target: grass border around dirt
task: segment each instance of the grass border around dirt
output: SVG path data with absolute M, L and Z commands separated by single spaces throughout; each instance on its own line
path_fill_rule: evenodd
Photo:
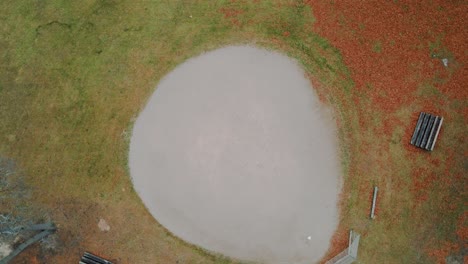
M 1 15 L 1 20 L 8 21 L 1 29 L 0 45 L 4 48 L 1 64 L 6 74 L 0 79 L 1 95 L 0 137 L 11 139 L 0 145 L 1 153 L 16 160 L 25 169 L 30 186 L 34 186 L 36 200 L 34 206 L 47 207 L 63 232 L 77 239 L 69 240 L 62 237 L 63 246 L 58 253 L 42 256 L 59 262 L 69 254 L 83 247 L 117 257 L 123 262 L 143 263 L 152 257 L 172 261 L 179 259 L 195 263 L 232 263 L 229 259 L 211 254 L 195 246 L 189 245 L 175 238 L 149 215 L 131 186 L 127 163 L 128 147 L 133 122 L 161 78 L 186 59 L 222 46 L 244 44 L 255 45 L 284 53 L 298 60 L 307 73 L 333 89 L 349 90 L 352 84 L 338 52 L 323 39 L 307 30 L 314 20 L 309 7 L 302 3 L 283 3 L 279 1 L 265 1 L 261 3 L 177 1 L 148 2 L 137 4 L 126 2 L 102 2 L 86 1 L 80 4 L 56 1 L 49 4 L 27 4 L 23 2 L 3 2 L 0 7 L 9 11 Z M 84 227 L 95 226 L 96 218 L 76 215 L 86 209 L 104 217 L 111 226 L 113 242 L 106 240 L 106 234 L 84 231 Z M 161 249 L 147 256 L 136 255 L 138 244 Z M 122 208 L 132 208 L 132 218 L 122 215 Z M 136 218 L 147 224 L 139 228 L 135 222 Z M 333 104 L 339 104 L 339 100 L 332 100 L 325 96 Z M 144 231 L 143 238 L 134 236 Z M 72 214 L 77 218 L 72 221 L 68 220 Z M 99 245 L 91 240 L 100 241 Z
M 155 259 L 161 263 L 181 262 L 190 263 L 238 263 L 187 244 L 171 235 L 151 217 L 132 188 L 127 166 L 129 141 L 134 120 L 163 77 L 182 62 L 201 53 L 227 45 L 251 44 L 286 54 L 300 63 L 322 102 L 334 109 L 340 143 L 343 174 L 340 225 L 333 239 L 328 257 L 341 250 L 350 227 L 361 233 L 360 260 L 364 263 L 385 260 L 391 263 L 431 261 L 431 254 L 442 255 L 453 247 L 455 224 L 460 208 L 447 203 L 447 193 L 430 184 L 436 180 L 458 195 L 456 205 L 461 204 L 466 195 L 454 184 L 462 178 L 463 167 L 457 158 L 463 156 L 459 149 L 451 150 L 460 140 L 462 131 L 455 123 L 463 121 L 463 101 L 449 98 L 439 86 L 449 84 L 459 73 L 463 61 L 456 63 L 459 54 L 446 47 L 443 35 L 431 42 L 415 45 L 419 51 L 428 48 L 428 55 L 440 54 L 450 59 L 449 74 L 438 68 L 437 75 L 418 83 L 419 90 L 414 93 L 415 101 L 390 113 L 378 109 L 379 103 L 395 96 L 393 87 L 383 89 L 377 81 L 367 81 L 364 89 L 355 78 L 357 68 L 348 69 L 338 48 L 340 42 L 332 38 L 334 45 L 313 31 L 316 17 L 324 15 L 323 10 L 312 9 L 307 1 L 282 1 L 278 0 L 250 1 L 243 0 L 233 1 L 171 0 L 138 2 L 101 0 L 33 2 L 7 0 L 0 3 L 0 45 L 0 156 L 14 159 L 32 190 L 34 201 L 30 207 L 43 208 L 59 226 L 60 248 L 52 252 L 32 249 L 23 255 L 23 261 L 42 260 L 64 263 L 85 249 L 113 256 L 121 263 L 147 263 Z M 426 100 L 437 100 L 448 117 L 441 136 L 449 139 L 439 141 L 435 155 L 416 154 L 402 143 L 406 139 L 412 119 L 411 114 L 427 105 Z M 349 20 L 349 14 L 335 13 L 343 38 L 350 36 L 362 44 L 367 40 L 358 34 L 371 28 L 368 21 Z M 372 38 L 369 45 L 356 47 L 369 50 L 376 61 L 398 45 L 397 36 L 389 42 L 380 37 Z M 367 199 L 374 183 L 382 186 L 378 201 L 377 221 L 367 219 L 369 203 Z M 112 228 L 109 233 L 98 232 L 96 225 L 100 218 L 105 218 Z M 411 61 L 408 67 L 416 71 L 423 66 L 419 61 Z M 322 7 L 340 8 L 334 3 L 321 3 Z M 422 240 L 435 245 L 430 252 Z M 435 175 L 424 170 L 428 163 Z M 430 213 L 439 206 L 448 209 Z M 439 228 L 435 225 L 440 222 L 447 225 Z M 395 128 L 388 136 L 389 125 Z M 408 235 L 408 230 L 419 231 Z

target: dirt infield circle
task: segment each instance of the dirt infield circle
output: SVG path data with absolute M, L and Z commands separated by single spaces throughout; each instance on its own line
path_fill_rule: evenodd
M 134 187 L 145 205 L 157 221 L 181 239 L 215 252 L 239 259 L 270 263 L 315 263 L 325 254 L 338 221 L 337 202 L 341 184 L 336 129 L 330 110 L 322 106 L 304 73 L 295 61 L 278 53 L 248 46 L 231 46 L 208 52 L 184 62 L 162 80 L 135 122 L 130 145 L 129 164 Z

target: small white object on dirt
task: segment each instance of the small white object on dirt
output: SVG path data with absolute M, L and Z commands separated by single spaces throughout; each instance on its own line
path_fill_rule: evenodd
M 447 58 L 443 58 L 442 61 L 443 65 L 446 67 L 448 67 L 448 59 Z
M 98 226 L 100 230 L 104 232 L 108 232 L 110 230 L 110 226 L 109 225 L 105 220 L 101 218 L 99 221 Z
M 0 259 L 1 259 L 9 255 L 12 251 L 12 249 L 10 245 L 5 243 L 0 243 Z

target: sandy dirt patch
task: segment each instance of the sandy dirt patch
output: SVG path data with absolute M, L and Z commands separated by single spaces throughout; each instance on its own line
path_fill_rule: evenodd
M 330 240 L 338 222 L 337 200 L 340 189 L 340 165 L 338 157 L 336 129 L 330 111 L 322 106 L 300 67 L 288 57 L 277 53 L 247 46 L 234 46 L 216 50 L 191 59 L 179 66 L 162 80 L 135 123 L 130 145 L 129 164 L 134 186 L 148 209 L 158 221 L 176 235 L 184 240 L 212 251 L 236 258 L 269 263 L 311 263 L 320 259 L 328 249 Z

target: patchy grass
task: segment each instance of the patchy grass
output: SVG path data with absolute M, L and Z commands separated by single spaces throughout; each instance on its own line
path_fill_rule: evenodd
M 382 51 L 382 45 L 381 41 L 375 41 L 372 48 L 375 53 L 381 53 Z
M 353 120 L 342 105 L 353 86 L 337 50 L 309 30 L 314 21 L 310 8 L 300 1 L 151 1 L 135 3 L 130 1 L 87 0 L 82 2 L 56 1 L 47 2 L 1 1 L 0 28 L 0 64 L 2 71 L 0 78 L 0 154 L 14 159 L 25 172 L 27 184 L 32 187 L 34 199 L 29 206 L 43 208 L 58 225 L 61 247 L 52 253 L 33 247 L 17 261 L 42 261 L 64 263 L 77 258 L 85 249 L 124 263 L 237 263 L 237 261 L 214 255 L 176 239 L 149 215 L 132 188 L 127 169 L 128 142 L 132 123 L 161 78 L 173 68 L 188 58 L 223 45 L 243 43 L 254 44 L 282 51 L 297 59 L 318 82 L 323 84 L 321 92 L 326 100 L 337 107 L 342 123 L 340 136 L 345 139 L 344 127 Z M 107 234 L 96 229 L 100 218 L 106 219 L 112 229 Z M 345 98 L 339 100 L 330 95 L 335 90 Z
M 457 258 L 466 244 L 466 215 L 463 210 L 466 199 L 465 136 L 466 104 L 465 71 L 461 64 L 466 60 L 463 27 L 464 12 L 460 5 L 436 1 L 421 6 L 394 1 L 371 6 L 353 1 L 285 1 L 275 0 L 253 1 L 242 0 L 232 1 L 173 0 L 132 2 L 107 0 L 64 1 L 5 1 L 0 3 L 0 71 L 0 156 L 15 160 L 32 195 L 30 200 L 21 200 L 22 211 L 29 208 L 33 218 L 46 214 L 58 224 L 61 247 L 51 253 L 34 246 L 18 259 L 18 263 L 38 262 L 67 263 L 89 250 L 123 263 L 239 263 L 187 244 L 174 237 L 151 217 L 132 188 L 127 167 L 128 145 L 133 122 L 161 78 L 184 60 L 206 51 L 230 44 L 253 44 L 281 51 L 296 59 L 302 64 L 322 101 L 334 107 L 340 137 L 344 184 L 341 199 L 340 225 L 333 239 L 328 257 L 341 251 L 346 244 L 348 229 L 352 228 L 362 234 L 359 258 L 361 263 L 442 263 L 449 254 Z M 442 115 L 446 118 L 435 151 L 430 153 L 407 146 L 419 110 Z M 373 221 L 368 219 L 373 185 L 378 185 L 377 218 Z M 96 226 L 100 218 L 106 219 L 112 229 L 106 233 L 100 232 Z M 0 213 L 11 210 L 13 204 L 1 199 Z M 442 65 L 441 58 L 448 58 L 448 68 Z

